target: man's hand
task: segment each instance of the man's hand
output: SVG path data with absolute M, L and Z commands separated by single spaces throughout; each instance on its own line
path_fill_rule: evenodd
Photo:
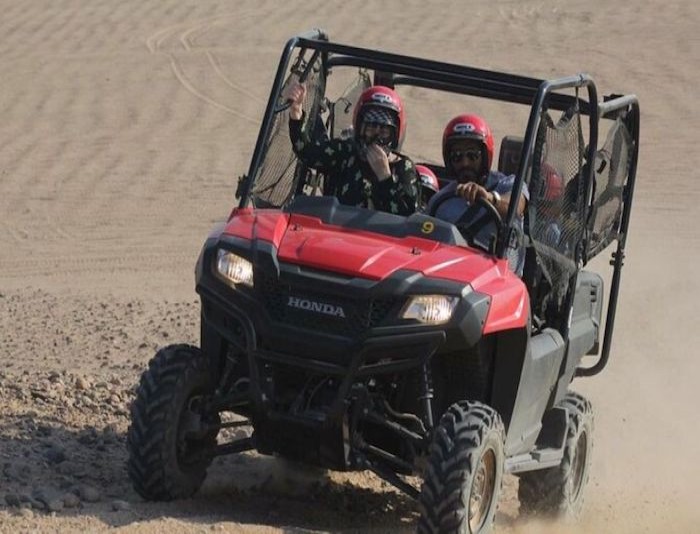
M 492 195 L 482 186 L 474 182 L 468 182 L 466 183 L 457 185 L 456 191 L 457 195 L 465 199 L 468 203 L 472 205 L 476 202 L 478 198 L 483 198 L 488 201 L 492 201 Z
M 471 206 L 480 198 L 484 198 L 494 206 L 502 217 L 506 217 L 510 202 L 510 194 L 504 193 L 498 197 L 493 193 L 488 191 L 482 186 L 473 182 L 466 183 L 457 185 L 456 194 L 466 200 Z M 517 210 L 518 216 L 523 216 L 527 203 L 525 197 L 521 195 L 518 203 Z
M 284 91 L 282 96 L 291 103 L 289 110 L 290 118 L 294 120 L 301 120 L 303 113 L 303 108 L 302 106 L 306 96 L 306 88 L 305 84 L 297 82 L 299 81 L 295 79 L 290 81 L 290 83 Z
M 390 177 L 391 173 L 388 156 L 382 148 L 375 144 L 367 145 L 366 155 L 367 161 L 371 167 L 377 178 L 381 181 Z

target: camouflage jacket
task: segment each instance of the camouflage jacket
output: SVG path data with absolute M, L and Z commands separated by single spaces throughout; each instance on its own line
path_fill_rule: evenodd
M 311 140 L 309 136 L 302 128 L 303 118 L 299 120 L 289 120 L 290 137 L 294 151 L 305 164 L 325 174 L 327 182 L 323 190 L 325 194 L 335 196 L 343 204 L 374 209 L 402 215 L 409 215 L 416 212 L 419 192 L 417 172 L 413 163 L 409 158 L 400 155 L 396 161 L 390 163 L 392 178 L 379 181 L 368 163 L 359 158 L 357 144 L 351 139 Z

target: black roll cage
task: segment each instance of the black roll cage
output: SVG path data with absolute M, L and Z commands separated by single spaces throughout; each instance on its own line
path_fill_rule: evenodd
M 504 258 L 515 216 L 517 203 L 528 170 L 531 164 L 542 113 L 549 109 L 564 111 L 576 106 L 580 113 L 589 117 L 589 139 L 586 156 L 587 161 L 594 161 L 598 143 L 599 120 L 622 117 L 627 124 L 634 142 L 627 182 L 623 196 L 623 210 L 617 238 L 617 247 L 610 260 L 614 269 L 610 291 L 602 351 L 598 362 L 590 367 L 577 369 L 577 376 L 591 376 L 602 371 L 608 361 L 617 302 L 636 175 L 639 144 L 639 104 L 636 95 L 609 95 L 599 102 L 596 85 L 591 77 L 584 73 L 553 80 L 546 80 L 493 71 L 356 47 L 330 42 L 326 33 L 320 29 L 315 29 L 290 39 L 285 45 L 278 66 L 253 154 L 247 176 L 255 177 L 265 156 L 266 144 L 275 114 L 284 108 L 277 105 L 294 49 L 313 50 L 316 56 L 320 54 L 325 70 L 337 66 L 356 66 L 392 73 L 395 84 L 411 85 L 532 106 L 525 133 L 520 161 L 509 208 L 498 233 L 495 252 L 497 258 Z M 587 165 L 585 180 L 589 214 L 592 201 L 594 174 L 593 165 Z M 240 192 L 239 208 L 246 207 L 250 200 L 253 180 L 244 180 Z M 588 100 L 578 97 L 579 90 L 586 89 Z M 557 92 L 574 89 L 577 96 Z M 579 260 L 579 265 L 586 264 L 585 252 Z

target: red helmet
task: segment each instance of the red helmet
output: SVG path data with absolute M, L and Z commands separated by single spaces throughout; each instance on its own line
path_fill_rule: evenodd
M 484 119 L 479 116 L 471 114 L 463 114 L 455 117 L 447 124 L 444 130 L 442 143 L 443 159 L 447 169 L 451 168 L 448 156 L 449 147 L 452 142 L 462 139 L 472 139 L 480 141 L 482 145 L 483 159 L 483 174 L 485 174 L 490 170 L 493 159 L 494 149 L 494 139 L 490 128 Z
M 362 92 L 354 109 L 353 123 L 355 135 L 359 135 L 364 114 L 371 109 L 379 109 L 388 110 L 394 118 L 396 134 L 391 144 L 391 148 L 398 149 L 401 145 L 404 138 L 406 125 L 404 108 L 401 100 L 398 94 L 390 88 L 377 85 L 369 88 Z
M 545 172 L 545 184 L 544 199 L 550 201 L 558 200 L 562 198 L 564 190 L 564 180 L 554 167 L 544 162 L 542 170 Z
M 544 212 L 555 217 L 563 198 L 564 192 L 564 179 L 553 166 L 547 163 L 543 163 L 541 171 L 544 178 L 542 182 L 542 188 L 540 200 L 543 206 Z
M 436 193 L 440 187 L 439 182 L 437 177 L 434 173 L 429 167 L 422 165 L 416 165 L 415 167 L 417 172 L 419 176 L 420 182 L 422 188 L 427 190 L 432 191 L 432 194 Z

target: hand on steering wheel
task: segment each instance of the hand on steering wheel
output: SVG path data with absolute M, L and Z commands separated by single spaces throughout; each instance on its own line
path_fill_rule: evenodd
M 502 218 L 495 205 L 490 202 L 483 196 L 477 196 L 475 204 L 485 209 L 487 216 L 493 220 L 499 228 L 502 224 Z M 459 220 L 454 223 L 457 228 L 467 240 L 470 245 L 474 245 L 473 237 L 477 232 L 472 230 L 474 226 L 482 217 L 471 217 L 471 220 L 463 222 Z M 431 215 L 435 216 L 440 206 L 445 202 L 454 198 L 459 198 L 469 203 L 464 196 L 456 190 L 448 194 L 444 195 L 432 208 Z M 472 206 L 470 205 L 468 211 Z

